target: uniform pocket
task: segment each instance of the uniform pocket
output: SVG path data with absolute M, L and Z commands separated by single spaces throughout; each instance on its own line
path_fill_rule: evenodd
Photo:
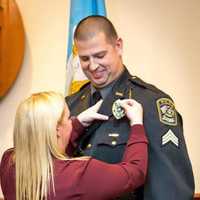
M 123 156 L 123 154 L 127 141 L 125 138 L 121 138 L 120 136 L 116 137 L 112 137 L 107 135 L 108 136 L 100 137 L 102 138 L 98 140 L 98 143 L 96 143 L 96 146 L 94 154 L 97 159 L 105 161 L 109 163 L 116 163 L 120 162 Z
M 112 147 L 114 147 L 120 145 L 126 145 L 127 141 L 127 139 L 125 138 L 120 137 L 120 135 L 114 133 L 110 133 L 112 134 L 109 134 L 103 137 L 99 138 L 97 145 L 99 146 L 100 145 L 106 145 Z

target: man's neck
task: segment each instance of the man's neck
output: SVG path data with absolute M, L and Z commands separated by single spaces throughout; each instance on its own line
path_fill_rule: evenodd
M 116 82 L 117 82 L 125 71 L 125 66 L 122 71 L 117 78 L 107 85 L 105 87 L 101 88 L 97 88 L 92 85 L 91 86 L 91 94 L 93 94 L 96 90 L 100 91 L 102 98 L 105 99 L 105 98 L 111 91 Z

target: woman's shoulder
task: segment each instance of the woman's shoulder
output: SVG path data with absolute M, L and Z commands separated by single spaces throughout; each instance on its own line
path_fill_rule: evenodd
M 13 156 L 14 150 L 14 148 L 10 148 L 8 149 L 4 152 L 1 160 L 1 164 L 5 163 L 6 162 L 9 160 L 10 160 L 11 156 Z
M 14 148 L 10 148 L 6 150 L 5 151 L 3 154 L 3 158 L 4 156 L 8 156 L 12 154 L 13 154 L 14 150 Z

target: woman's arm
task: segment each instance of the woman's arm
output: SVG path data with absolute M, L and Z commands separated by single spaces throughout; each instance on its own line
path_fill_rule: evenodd
M 131 191 L 144 184 L 147 171 L 147 164 L 148 160 L 147 147 L 148 142 L 145 133 L 143 125 L 137 125 L 132 125 L 130 135 L 124 154 L 122 162 L 118 164 L 110 164 L 94 159 L 89 160 L 86 168 L 85 173 L 81 180 L 81 184 L 87 196 L 88 197 L 84 199 L 111 199 L 115 198 L 123 193 Z
M 108 120 L 108 116 L 97 113 L 103 101 L 101 100 L 100 100 L 93 106 L 89 108 L 81 113 L 76 117 L 71 117 L 72 125 L 72 130 L 70 140 L 68 145 L 66 151 L 69 156 L 72 156 L 74 151 L 76 148 L 78 144 L 77 143 L 78 138 L 83 134 L 84 130 L 84 128 L 89 126 L 95 120 Z
M 78 139 L 84 132 L 85 127 L 83 126 L 79 120 L 75 117 L 71 117 L 72 123 L 72 130 L 71 135 L 68 146 L 67 147 L 66 152 L 68 156 L 73 156 L 73 153 L 76 148 L 78 144 L 77 141 L 78 143 Z

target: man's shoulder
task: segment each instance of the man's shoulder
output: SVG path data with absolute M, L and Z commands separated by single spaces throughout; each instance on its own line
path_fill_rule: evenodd
M 90 81 L 89 81 L 82 86 L 80 88 L 78 91 L 65 97 L 66 102 L 68 102 L 73 101 L 73 100 L 78 98 L 82 96 L 84 93 L 88 93 L 90 90 Z
M 167 94 L 153 85 L 145 82 L 141 79 L 137 77 L 132 77 L 131 81 L 130 79 L 132 85 L 134 85 L 135 91 L 135 95 L 139 101 L 143 104 L 144 109 L 146 110 L 146 113 L 150 113 L 155 112 L 154 114 L 159 116 L 159 121 L 164 124 L 166 124 L 172 126 L 176 126 L 177 124 L 177 112 L 173 99 Z M 133 92 L 133 98 L 134 96 L 134 90 Z M 149 114 L 146 115 L 149 116 Z M 155 111 L 156 108 L 156 112 Z
M 143 90 L 152 95 L 153 96 L 165 96 L 169 97 L 169 95 L 164 92 L 154 85 L 146 82 L 140 78 L 136 76 L 130 76 L 129 81 L 131 86 L 134 87 L 138 88 L 139 90 Z

